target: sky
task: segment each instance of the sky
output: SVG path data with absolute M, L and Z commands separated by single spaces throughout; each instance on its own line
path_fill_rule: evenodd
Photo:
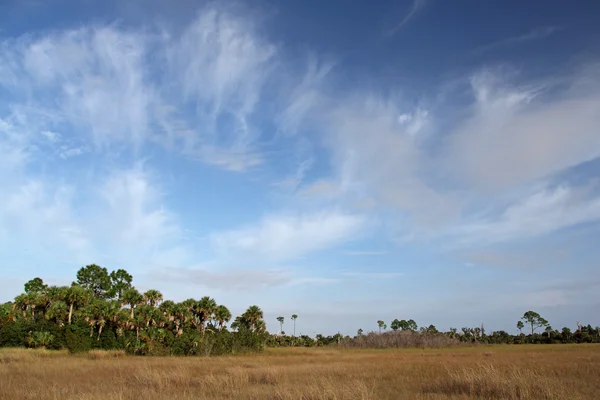
M 140 291 L 155 288 L 174 301 L 210 295 L 239 315 L 252 303 L 262 307 L 269 330 L 278 330 L 277 315 L 285 316 L 284 330 L 291 331 L 290 315 L 298 314 L 296 334 L 355 334 L 358 329 L 377 331 L 377 320 L 414 319 L 419 326 L 433 324 L 443 330 L 484 325 L 486 329 L 516 332 L 516 323 L 526 310 L 536 310 L 556 328 L 581 324 L 600 325 L 600 263 L 600 33 L 598 1 L 451 1 L 436 0 L 295 2 L 266 0 L 248 2 L 56 0 L 52 2 L 0 0 L 0 302 L 21 294 L 24 282 L 39 275 L 47 284 L 71 284 L 79 267 L 94 263 L 112 270 L 126 268 Z

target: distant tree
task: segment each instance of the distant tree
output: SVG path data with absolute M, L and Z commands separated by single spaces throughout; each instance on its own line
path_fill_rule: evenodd
M 391 323 L 390 326 L 393 331 L 396 331 L 401 328 L 401 325 L 399 320 L 398 319 L 394 319 Z
M 297 314 L 293 314 L 291 317 L 291 318 L 293 322 L 293 335 L 295 338 L 296 332 L 296 320 L 298 317 L 298 315 Z
M 357 332 L 357 336 L 359 336 L 359 337 L 363 335 L 363 329 L 361 328 L 359 328 Z
M 543 318 L 536 312 L 532 311 L 527 311 L 523 316 L 521 319 L 527 323 L 530 324 L 531 328 L 531 333 L 533 336 L 535 329 L 548 325 L 548 321 L 547 321 Z
M 279 316 L 278 318 L 277 316 L 277 320 L 280 324 L 280 333 L 283 334 L 283 328 L 284 318 L 283 316 Z
M 77 273 L 77 283 L 81 286 L 91 291 L 95 297 L 102 298 L 106 297 L 107 293 L 111 288 L 111 281 L 107 269 L 99 266 L 95 264 L 91 264 L 80 269 Z
M 524 329 L 524 323 L 520 320 L 519 320 L 516 325 L 520 332 L 521 334 L 522 332 L 523 327 Z
M 378 320 L 377 323 L 379 327 L 379 332 L 381 333 L 382 330 L 385 324 L 384 321 L 380 320 Z
M 132 287 L 132 281 L 133 277 L 125 269 L 119 269 L 110 273 L 110 289 L 108 293 L 107 297 L 111 298 L 115 298 L 120 301 L 122 300 L 122 296 L 124 291 Z
M 48 287 L 43 281 L 41 278 L 37 277 L 29 281 L 24 284 L 24 290 L 26 294 L 30 294 L 39 293 L 37 294 L 44 292 Z

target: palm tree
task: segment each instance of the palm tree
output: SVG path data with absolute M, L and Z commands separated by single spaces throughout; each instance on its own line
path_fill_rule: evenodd
M 280 324 L 280 334 L 284 333 L 283 332 L 283 331 L 282 327 L 284 322 L 284 318 L 283 316 L 279 316 L 278 318 L 277 316 L 277 319 Z
M 67 304 L 63 301 L 54 301 L 47 310 L 45 314 L 45 319 L 53 321 L 60 326 L 64 326 L 64 322 L 68 315 L 68 309 Z
M 123 292 L 123 296 L 122 301 L 126 304 L 130 306 L 130 318 L 134 320 L 134 308 L 143 302 L 143 297 L 134 287 L 127 289 Z
M 253 305 L 246 310 L 242 317 L 246 319 L 250 324 L 250 328 L 253 332 L 258 327 L 257 325 L 258 321 L 262 320 L 263 316 L 263 313 L 259 306 Z
M 216 307 L 215 312 L 215 318 L 218 323 L 218 328 L 220 332 L 226 323 L 229 322 L 232 316 L 231 313 L 226 306 L 222 305 L 220 305 Z
M 13 310 L 17 309 L 21 311 L 22 312 L 22 316 L 25 320 L 26 318 L 26 314 L 28 306 L 29 299 L 27 295 L 28 294 L 21 294 L 16 297 L 15 298 L 12 306 Z
M 144 304 L 137 307 L 137 315 L 142 319 L 143 319 L 145 327 L 148 327 L 152 319 L 152 315 L 153 307 L 150 306 L 146 304 Z
M 201 329 L 202 335 L 204 335 L 206 326 L 206 322 L 211 319 L 217 306 L 215 300 L 207 296 L 203 296 L 193 307 L 193 311 L 195 315 L 198 319 Z
M 163 300 L 163 296 L 161 292 L 157 290 L 151 289 L 144 293 L 144 299 L 150 306 L 154 307 Z
M 291 318 L 293 321 L 293 326 L 294 324 L 293 331 L 293 336 L 295 337 L 296 328 L 295 330 L 296 324 L 296 320 L 298 317 L 298 315 L 297 314 L 293 314 L 291 317 Z
M 37 306 L 41 306 L 45 304 L 42 294 L 38 292 L 32 292 L 27 294 L 27 304 L 28 304 L 32 319 L 34 319 L 35 315 L 35 310 Z
M 385 321 L 379 320 L 378 319 L 377 323 L 379 327 L 379 332 L 381 333 L 382 328 L 383 328 L 385 323 L 383 322 Z
M 73 311 L 75 305 L 81 306 L 87 303 L 88 297 L 89 292 L 84 288 L 78 285 L 73 285 L 66 290 L 65 297 L 65 303 L 69 306 L 68 319 L 68 324 L 71 324 Z
M 174 318 L 173 322 L 175 330 L 177 336 L 180 336 L 183 332 L 182 326 L 188 321 L 190 314 L 189 308 L 182 303 L 176 303 L 173 307 L 172 314 Z
M 97 306 L 95 310 L 96 314 L 96 324 L 98 327 L 98 331 L 97 340 L 99 342 L 102 331 L 108 320 L 112 319 L 112 316 L 110 314 L 110 309 L 109 304 L 105 301 L 100 301 Z
M 56 301 L 64 301 L 67 294 L 69 287 L 65 286 L 51 286 L 47 288 L 45 292 L 49 305 Z

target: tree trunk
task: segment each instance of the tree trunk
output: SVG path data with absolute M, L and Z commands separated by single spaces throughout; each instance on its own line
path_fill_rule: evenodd
M 69 326 L 71 324 L 73 308 L 74 307 L 74 303 L 73 302 L 70 304 L 68 318 L 68 322 Z
M 131 305 L 130 316 L 131 319 L 135 318 L 134 317 L 134 309 L 133 305 Z
M 103 329 L 103 325 L 100 325 L 99 329 L 98 338 L 97 336 L 97 341 L 99 341 L 101 334 L 101 333 Z

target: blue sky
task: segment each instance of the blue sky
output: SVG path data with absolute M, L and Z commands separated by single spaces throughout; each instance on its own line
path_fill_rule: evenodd
M 174 300 L 210 295 L 239 314 L 251 303 L 263 307 L 270 330 L 277 330 L 276 316 L 298 314 L 298 332 L 309 334 L 377 330 L 376 320 L 411 319 L 442 328 L 483 325 L 488 329 L 516 331 L 515 322 L 529 308 L 540 312 L 554 327 L 575 326 L 576 321 L 599 325 L 598 316 L 600 207 L 600 34 L 598 2 L 492 1 L 287 2 L 281 1 L 203 3 L 184 0 L 167 2 L 4 1 L 0 5 L 0 298 L 5 302 L 21 292 L 24 281 L 39 275 L 51 284 L 69 284 L 80 267 L 92 263 L 130 270 L 139 289 L 157 288 Z

